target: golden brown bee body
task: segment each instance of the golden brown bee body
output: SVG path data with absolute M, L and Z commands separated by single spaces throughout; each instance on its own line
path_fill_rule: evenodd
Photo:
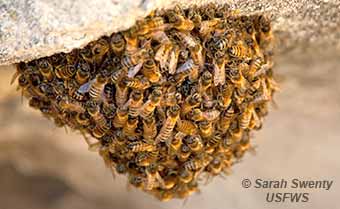
M 54 77 L 53 72 L 53 67 L 50 62 L 46 59 L 43 59 L 38 62 L 38 64 L 40 73 L 42 74 L 47 81 L 52 81 Z
M 151 94 L 150 98 L 144 103 L 140 109 L 139 114 L 142 118 L 145 118 L 149 116 L 154 111 L 156 107 L 160 102 L 161 97 L 162 93 L 161 91 L 156 89 Z
M 169 112 L 168 110 L 167 117 L 168 117 L 163 124 L 162 128 L 160 129 L 159 133 L 156 138 L 156 143 L 165 141 L 169 136 L 170 138 L 171 133 L 174 128 L 179 117 L 180 109 L 181 108 L 177 105 L 170 107 Z
M 214 130 L 213 130 L 214 128 L 212 123 L 206 120 L 205 120 L 199 123 L 199 130 L 201 134 L 202 137 L 204 138 L 208 138 L 212 136 Z
M 136 142 L 132 142 L 127 145 L 128 149 L 132 151 L 133 152 L 145 152 L 143 151 L 151 152 L 155 150 L 156 150 L 156 149 L 155 145 L 142 142 L 138 141 L 134 141 Z
M 101 100 L 102 92 L 107 81 L 107 79 L 99 75 L 100 76 L 97 76 L 91 85 L 90 89 L 89 90 L 89 94 L 92 99 L 97 100 Z
M 137 118 L 128 118 L 127 122 L 126 123 L 123 127 L 123 134 L 126 136 L 135 136 L 136 134 L 136 130 L 138 123 L 138 122 Z
M 160 80 L 161 76 L 161 74 L 158 69 L 156 65 L 156 64 L 153 59 L 148 59 L 143 63 L 142 74 L 152 83 L 158 82 Z
M 151 140 L 155 138 L 157 134 L 157 130 L 155 118 L 153 117 L 150 117 L 143 119 L 143 138 L 147 140 Z
M 115 116 L 113 120 L 113 126 L 117 128 L 123 128 L 126 123 L 128 119 L 128 113 L 127 109 L 122 109 L 118 108 Z
M 111 43 L 111 48 L 116 55 L 120 55 L 123 51 L 125 48 L 125 43 L 126 45 L 123 35 L 119 33 L 116 33 L 112 35 L 110 45 Z
M 196 135 L 197 136 L 191 136 L 187 137 L 185 141 L 186 143 L 194 153 L 195 152 L 201 151 L 201 150 L 203 147 L 204 146 L 201 138 Z
M 181 114 L 185 115 L 191 111 L 191 109 L 196 107 L 199 106 L 202 100 L 201 96 L 197 93 L 196 93 L 192 95 L 190 95 L 190 96 L 186 98 L 185 102 L 182 104 L 181 109 Z
M 90 66 L 86 63 L 79 63 L 77 67 L 76 75 L 75 77 L 77 82 L 81 85 L 85 83 L 89 80 L 90 76 Z
M 183 120 L 179 119 L 177 122 L 177 125 L 176 130 L 183 133 L 188 135 L 192 135 L 197 133 L 197 125 L 191 121 L 189 120 Z

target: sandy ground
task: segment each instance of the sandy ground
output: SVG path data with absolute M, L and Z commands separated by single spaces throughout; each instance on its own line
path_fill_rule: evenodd
M 202 188 L 202 192 L 188 199 L 185 204 L 178 200 L 162 203 L 139 191 L 126 189 L 125 177 L 117 177 L 114 181 L 96 153 L 89 152 L 81 136 L 75 133 L 66 133 L 64 129 L 56 129 L 51 122 L 41 117 L 39 113 L 28 108 L 26 99 L 21 103 L 20 92 L 16 92 L 14 86 L 8 86 L 13 72 L 12 67 L 0 67 L 0 209 L 65 209 L 89 208 L 105 209 L 124 208 L 128 209 L 177 208 L 219 209 L 224 208 L 242 209 L 273 208 L 325 208 L 332 209 L 339 208 L 337 199 L 340 192 L 340 156 L 339 151 L 340 139 L 340 62 L 337 55 L 327 52 L 316 54 L 303 51 L 294 51 L 282 58 L 277 57 L 276 71 L 281 84 L 282 91 L 276 95 L 277 109 L 273 109 L 267 118 L 263 129 L 254 134 L 254 143 L 258 145 L 256 156 L 247 155 L 243 162 L 233 168 L 233 174 L 225 179 L 217 178 Z M 333 185 L 328 191 L 321 189 L 270 189 L 242 188 L 241 181 L 247 177 L 254 183 L 254 179 L 276 180 L 297 178 L 301 180 L 333 180 Z M 305 203 L 278 202 L 266 203 L 267 192 L 309 192 L 309 201 Z

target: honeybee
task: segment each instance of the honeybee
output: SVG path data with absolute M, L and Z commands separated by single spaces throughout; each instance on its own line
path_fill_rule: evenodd
M 123 35 L 120 33 L 114 33 L 111 38 L 110 45 L 111 43 L 111 47 L 114 53 L 118 56 L 120 56 L 125 48 L 126 43 L 125 42 Z
M 273 67 L 273 63 L 271 62 L 267 62 L 269 63 L 262 64 L 258 69 L 253 75 L 254 78 L 258 78 L 257 77 L 262 75 L 266 73 L 267 71 Z
M 143 90 L 147 88 L 151 85 L 148 79 L 142 76 L 136 76 L 136 78 L 124 78 L 122 81 L 126 86 L 134 89 Z
M 143 103 L 143 95 L 141 91 L 137 90 L 134 90 L 130 95 L 131 98 L 128 100 L 124 106 L 129 109 L 129 116 L 133 117 L 137 117 L 139 113 L 140 112 L 138 112 Z
M 147 33 L 149 33 L 153 31 L 165 30 L 168 26 L 168 25 L 164 23 L 164 19 L 161 17 L 152 17 L 154 18 L 147 19 L 146 22 Z
M 191 109 L 192 109 L 199 106 L 202 101 L 202 97 L 197 93 L 195 93 L 187 97 L 181 107 L 181 114 L 185 115 L 191 111 Z
M 183 16 L 179 15 L 175 15 L 172 22 L 171 22 L 173 27 L 177 29 L 177 30 L 184 31 L 189 31 L 193 30 L 195 26 L 193 22 L 191 20 L 187 19 L 186 20 Z
M 194 173 L 192 171 L 185 169 L 180 169 L 179 173 L 178 174 L 179 181 L 184 182 L 182 183 L 186 184 L 192 181 L 194 176 Z
M 150 140 L 155 138 L 157 134 L 157 132 L 156 121 L 154 117 L 148 117 L 144 119 L 143 120 L 143 138 L 147 140 Z
M 202 75 L 199 80 L 198 87 L 198 91 L 201 95 L 202 94 L 209 88 L 210 88 L 213 80 L 213 78 L 212 74 L 208 71 L 204 71 Z
M 144 187 L 144 183 L 143 178 L 142 176 L 134 175 L 129 175 L 129 183 L 139 189 L 142 189 Z
M 202 140 L 199 136 L 195 135 L 196 136 L 192 136 L 186 137 L 185 141 L 186 143 L 190 148 L 193 152 L 197 152 L 201 150 L 202 150 L 203 146 L 203 144 Z
M 173 74 L 177 71 L 176 70 L 177 65 L 180 52 L 179 46 L 178 45 L 174 45 L 172 48 L 172 49 L 169 56 L 168 69 L 169 74 Z
M 47 81 L 52 81 L 53 77 L 54 79 L 53 71 L 53 67 L 51 63 L 46 59 L 42 59 L 38 61 L 38 65 L 40 73 L 42 74 Z
M 224 85 L 225 83 L 226 78 L 225 71 L 225 59 L 222 57 L 215 60 L 214 61 L 214 85 L 216 86 L 220 85 Z
M 249 125 L 249 129 L 253 129 L 257 130 L 261 129 L 262 125 L 262 120 L 258 115 L 258 113 L 254 110 L 252 113 L 252 117 L 250 122 Z
M 191 149 L 186 145 L 182 143 L 180 148 L 178 152 L 177 151 L 177 156 L 179 160 L 179 161 L 183 162 L 187 160 L 190 157 L 191 153 Z
M 77 72 L 76 70 L 76 77 L 75 75 L 76 81 L 77 81 L 79 85 L 81 85 L 87 82 L 90 77 L 90 69 L 91 71 L 89 64 L 88 64 L 85 62 L 81 62 L 77 64 L 76 68 Z
M 255 23 L 255 28 L 259 31 L 259 35 L 258 39 L 260 40 L 259 43 L 261 48 L 267 48 L 272 42 L 273 38 L 270 21 L 269 17 L 262 15 L 260 15 L 256 18 Z
M 173 106 L 180 103 L 182 98 L 182 95 L 178 92 L 177 91 L 175 86 L 170 86 L 167 90 L 161 103 L 161 106 Z
M 156 146 L 152 144 L 145 143 L 140 141 L 134 141 L 136 142 L 132 142 L 127 145 L 127 148 L 133 152 L 145 152 L 143 151 L 151 152 L 156 150 Z
M 116 128 L 120 128 L 124 127 L 124 126 L 126 123 L 128 119 L 128 113 L 127 109 L 119 108 L 118 108 L 116 112 L 116 114 L 113 120 L 113 126 Z
M 84 113 L 77 113 L 76 117 L 76 121 L 81 125 L 84 126 L 88 126 L 90 123 L 90 115 L 86 112 L 82 112 Z
M 223 111 L 219 122 L 217 128 L 218 126 L 219 131 L 223 132 L 221 133 L 226 133 L 226 132 L 228 129 L 234 116 L 235 111 L 234 110 L 233 106 L 229 106 L 228 109 Z
M 104 38 L 100 38 L 100 39 L 94 42 L 92 42 L 88 45 L 92 48 L 91 49 L 92 58 L 96 64 L 100 64 L 101 63 L 104 56 L 109 50 L 110 47 L 108 41 Z
M 112 83 L 116 84 L 120 82 L 123 77 L 127 74 L 127 72 L 126 68 L 118 68 L 117 70 L 112 73 L 110 79 Z
M 34 97 L 30 98 L 29 102 L 29 106 L 33 108 L 38 109 L 41 107 L 41 99 L 39 97 L 33 96 Z
M 135 160 L 137 165 L 142 166 L 148 166 L 157 160 L 158 152 L 156 151 L 152 151 L 154 152 L 141 152 L 137 153 Z
M 197 128 L 196 124 L 189 120 L 183 120 L 179 119 L 177 122 L 176 130 L 183 133 L 188 135 L 192 135 L 197 133 Z
M 138 119 L 136 118 L 131 117 L 129 118 L 128 119 L 126 123 L 123 127 L 123 132 L 125 136 L 135 136 L 136 134 L 136 130 L 138 123 Z
M 198 11 L 197 12 L 197 7 L 195 6 L 188 8 L 187 14 L 187 18 L 191 20 L 194 24 L 196 29 L 197 28 L 200 28 L 201 26 L 202 19 Z
M 208 139 L 207 148 L 214 148 L 219 146 L 222 141 L 222 138 L 221 133 L 216 133 L 215 135 Z
M 94 100 L 100 100 L 101 98 L 104 87 L 107 81 L 107 79 L 101 75 L 100 74 L 96 76 L 96 77 L 91 83 L 90 87 L 89 92 L 90 97 Z
M 182 143 L 183 140 L 186 135 L 185 133 L 181 132 L 177 132 L 174 137 L 170 138 L 169 139 L 171 140 L 166 140 L 167 144 L 171 149 L 168 150 L 170 151 L 172 150 L 177 152 L 181 147 Z
M 220 115 L 220 111 L 212 109 L 209 109 L 203 112 L 200 109 L 196 108 L 191 111 L 192 120 L 197 121 L 201 121 L 205 120 L 210 121 L 215 121 Z
M 250 105 L 246 108 L 245 108 L 244 112 L 241 114 L 239 122 L 239 125 L 241 129 L 248 129 L 249 127 L 250 121 L 254 110 L 254 106 L 252 105 Z
M 207 138 L 211 137 L 214 131 L 213 123 L 206 120 L 199 122 L 199 127 L 200 133 L 203 138 Z
M 158 143 L 161 142 L 166 141 L 167 138 L 170 137 L 171 133 L 173 130 L 179 117 L 180 109 L 181 108 L 177 105 L 170 107 L 167 113 L 167 117 L 168 117 L 163 124 L 155 140 L 157 144 Z
M 196 171 L 207 166 L 210 162 L 212 159 L 212 157 L 208 155 L 204 154 L 203 156 L 199 156 L 184 163 L 183 165 L 184 169 L 191 171 Z
M 82 104 L 74 100 L 67 97 L 63 97 L 58 103 L 58 106 L 63 110 L 74 111 L 80 113 L 86 112 L 85 111 L 85 109 Z
M 192 35 L 180 32 L 176 32 L 175 31 L 174 36 L 178 37 L 179 40 L 181 40 L 185 47 L 189 48 L 187 49 L 195 48 L 198 43 L 196 41 L 193 37 Z
M 128 98 L 128 89 L 125 83 L 123 82 L 118 82 L 120 83 L 116 84 L 116 88 L 115 97 L 116 103 L 118 107 L 122 107 L 126 102 Z
M 157 187 L 161 184 L 164 184 L 164 182 L 162 178 L 159 173 L 155 167 L 156 166 L 149 165 L 145 170 L 146 176 L 147 174 L 146 183 L 144 187 L 145 190 L 151 190 Z
M 219 106 L 223 108 L 224 109 L 228 108 L 232 101 L 231 96 L 232 98 L 233 91 L 233 87 L 230 85 L 223 85 L 222 87 L 221 85 L 220 91 L 217 97 L 218 102 Z
M 160 69 L 163 70 L 166 68 L 167 61 L 169 57 L 169 53 L 170 53 L 172 48 L 172 44 L 170 43 L 164 42 L 166 43 L 162 43 L 160 47 L 158 49 L 155 54 L 154 59 L 159 62 L 160 66 Z
M 142 74 L 152 83 L 160 82 L 158 81 L 160 80 L 162 75 L 161 74 L 158 69 L 156 64 L 153 59 L 148 59 L 143 63 Z
M 215 18 L 210 20 L 201 21 L 200 26 L 199 32 L 201 36 L 201 37 L 205 37 L 210 33 L 215 30 L 215 26 L 220 23 L 221 20 L 219 18 Z
M 108 131 L 111 127 L 111 125 L 110 121 L 105 121 L 105 124 L 97 123 L 92 133 L 94 137 L 99 138 L 103 137 Z
M 145 119 L 146 118 L 151 114 L 152 114 L 154 110 L 159 104 L 161 99 L 162 93 L 162 91 L 158 89 L 154 89 L 156 90 L 153 90 L 149 98 L 142 106 L 139 111 L 139 115 L 143 118 Z
M 92 100 L 89 100 L 86 104 L 86 109 L 87 111 L 96 123 L 98 125 L 102 127 L 104 127 L 107 123 L 106 118 L 104 116 L 100 111 L 99 106 L 97 102 Z
M 233 45 L 228 48 L 228 50 L 227 50 L 229 55 L 235 58 L 247 60 L 250 60 L 252 55 L 250 54 L 252 54 L 247 46 L 246 46 L 241 42 L 239 42 L 235 45 Z

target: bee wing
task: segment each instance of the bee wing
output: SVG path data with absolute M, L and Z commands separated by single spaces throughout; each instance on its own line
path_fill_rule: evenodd
M 169 72 L 170 74 L 174 74 L 176 71 L 177 63 L 178 61 L 179 51 L 178 47 L 173 47 L 175 48 L 171 51 L 170 55 L 169 66 L 168 65 Z
M 19 73 L 17 70 L 13 75 L 10 82 L 10 85 L 12 85 L 15 81 L 19 75 Z
M 92 83 L 96 82 L 95 81 L 95 79 L 93 79 L 93 80 L 86 83 L 81 86 L 80 87 L 77 91 L 81 93 L 85 93 L 89 91 L 91 87 Z
M 225 73 L 225 68 L 224 70 L 225 65 L 224 63 L 220 66 L 218 66 L 214 61 L 214 83 L 216 87 L 219 84 L 224 85 L 225 83 L 226 76 Z
M 139 72 L 143 65 L 143 62 L 142 62 L 138 64 L 133 67 L 129 68 L 128 75 L 126 75 L 130 78 L 132 78 Z
M 189 67 L 192 66 L 194 64 L 192 59 L 188 59 L 185 63 L 180 66 L 176 71 L 176 73 L 181 73 L 186 71 L 191 68 Z

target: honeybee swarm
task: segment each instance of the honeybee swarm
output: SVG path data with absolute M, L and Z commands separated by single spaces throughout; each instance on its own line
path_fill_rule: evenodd
M 67 126 L 82 133 L 86 138 L 91 150 L 97 150 L 112 172 L 127 175 L 130 184 L 165 201 L 174 198 L 185 198 L 197 191 L 202 179 L 227 174 L 233 164 L 239 161 L 250 148 L 250 131 L 261 129 L 264 116 L 268 114 L 268 104 L 279 87 L 273 78 L 272 43 L 272 35 L 270 21 L 266 16 L 259 14 L 247 16 L 231 11 L 227 5 L 210 4 L 201 8 L 195 7 L 183 10 L 179 7 L 169 10 L 155 11 L 128 30 L 105 36 L 81 49 L 76 49 L 67 54 L 62 53 L 17 65 L 16 78 L 24 96 L 28 98 L 30 106 L 41 111 L 43 115 L 54 121 L 58 127 Z M 97 141 L 93 143 L 88 139 L 90 134 Z

